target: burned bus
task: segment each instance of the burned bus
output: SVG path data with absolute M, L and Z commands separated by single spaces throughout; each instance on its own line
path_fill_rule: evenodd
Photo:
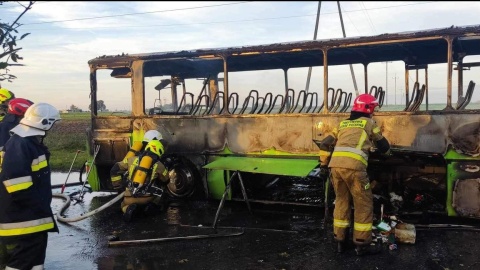
M 336 39 L 290 42 L 261 45 L 137 54 L 125 54 L 97 57 L 88 62 L 90 69 L 91 126 L 87 132 L 91 171 L 87 180 L 94 191 L 110 189 L 109 172 L 113 164 L 123 158 L 134 141 L 140 140 L 146 130 L 155 129 L 161 132 L 166 143 L 165 162 L 176 172 L 168 185 L 168 195 L 175 198 L 220 199 L 224 192 L 230 200 L 243 200 L 246 194 L 251 202 L 265 203 L 321 205 L 323 201 L 323 186 L 317 178 L 319 150 L 314 141 L 321 140 L 344 119 L 348 117 L 352 101 L 359 92 L 357 88 L 335 86 L 335 81 L 350 81 L 349 76 L 338 79 L 333 71 L 353 65 L 362 72 L 360 92 L 375 95 L 383 106 L 373 117 L 392 146 L 392 155 L 384 156 L 373 152 L 369 160 L 368 171 L 376 197 L 395 202 L 396 211 L 414 210 L 443 212 L 449 216 L 480 218 L 480 108 L 473 99 L 475 84 L 473 79 L 466 83 L 467 72 L 480 64 L 474 60 L 480 55 L 480 25 Z M 398 105 L 390 106 L 385 102 L 393 89 L 370 76 L 372 65 L 399 62 L 405 77 Z M 295 85 L 297 74 L 313 68 L 312 87 Z M 235 175 L 240 175 L 244 186 L 232 183 L 231 190 L 225 193 L 226 188 Z M 101 111 L 100 101 L 109 106 L 111 111 Z M 442 86 L 436 90 L 428 89 L 433 82 Z

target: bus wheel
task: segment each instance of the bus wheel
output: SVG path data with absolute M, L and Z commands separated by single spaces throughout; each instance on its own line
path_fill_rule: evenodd
M 195 169 L 188 165 L 183 162 L 174 165 L 172 174 L 170 172 L 170 181 L 167 186 L 169 192 L 173 197 L 180 198 L 187 197 L 193 194 L 195 190 L 196 181 L 198 177 L 195 173 Z

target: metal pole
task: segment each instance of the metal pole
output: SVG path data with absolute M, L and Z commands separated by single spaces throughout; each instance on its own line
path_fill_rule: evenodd
M 357 85 L 353 68 L 352 64 L 349 64 L 350 68 L 350 70 L 353 82 L 356 95 L 357 97 L 359 94 Z M 342 29 L 344 39 L 346 36 L 343 20 L 342 13 L 341 14 L 341 9 L 339 1 L 337 1 L 337 4 L 340 18 Z
M 447 82 L 447 104 L 446 109 L 453 109 L 452 104 L 452 84 L 453 64 L 453 41 L 451 38 L 447 38 L 448 49 L 447 54 Z
M 225 98 L 223 100 L 223 108 L 228 108 L 229 89 L 228 71 L 227 58 L 228 57 L 221 56 L 222 60 L 223 60 L 224 78 L 223 85 L 224 83 L 224 96 Z M 228 109 L 227 109 L 223 111 L 223 114 L 229 114 Z
M 244 229 L 240 232 L 231 233 L 225 234 L 220 234 L 198 235 L 187 236 L 175 237 L 160 238 L 148 239 L 133 240 L 117 241 L 112 241 L 108 242 L 108 246 L 110 247 L 117 246 L 122 246 L 142 244 L 148 244 L 152 243 L 172 241 L 181 240 L 206 239 L 204 238 L 215 238 L 224 237 L 239 236 L 244 234 Z
M 84 152 L 80 150 L 77 150 L 73 160 L 72 162 L 69 170 L 65 181 L 61 189 L 61 192 L 59 193 L 63 193 L 65 188 L 67 184 L 68 179 L 71 172 L 74 164 L 79 153 Z
M 395 80 L 395 105 L 397 105 L 396 100 L 396 85 L 397 87 L 396 80 L 397 78 L 396 73 L 394 78 Z
M 409 68 L 408 70 L 407 65 L 405 65 L 405 105 L 407 105 L 409 101 Z
M 429 93 L 428 88 L 428 64 L 425 68 L 425 77 L 426 95 L 425 93 L 426 97 L 426 110 L 428 111 L 429 100 L 428 95 L 429 97 L 428 91 Z
M 369 65 L 364 63 L 363 66 L 364 64 L 364 93 L 367 94 L 368 92 L 368 70 L 367 65 Z
M 317 35 L 319 22 L 321 6 L 321 1 L 319 1 L 318 5 L 317 14 L 316 23 L 315 27 L 313 40 L 315 40 L 317 39 Z M 306 87 L 305 88 L 306 93 L 308 93 L 309 89 L 310 79 L 311 77 L 312 67 L 310 66 L 308 71 Z
M 386 105 L 388 105 L 388 95 L 387 91 L 388 87 L 388 61 L 386 61 L 386 78 L 385 91 Z
M 248 199 L 245 187 L 240 172 L 237 171 L 237 175 L 240 183 L 241 189 L 243 196 L 248 208 L 250 214 L 253 214 Z
M 88 180 L 89 175 L 92 170 L 94 165 L 95 165 L 95 160 L 100 149 L 100 145 L 95 145 L 93 158 L 90 166 L 88 171 L 86 175 L 86 179 L 83 184 L 79 195 L 79 199 L 80 201 L 83 200 L 84 195 L 84 191 L 85 185 Z
M 230 189 L 230 188 L 232 181 L 238 172 L 239 171 L 235 171 L 231 177 L 229 182 L 225 188 L 225 189 L 220 202 L 213 222 L 213 226 L 212 226 L 215 232 L 216 232 L 217 223 L 221 209 L 222 209 L 228 192 Z
M 323 110 L 326 114 L 328 111 L 328 99 L 327 101 L 328 95 L 328 49 L 323 49 L 323 58 L 324 76 L 324 97 L 323 104 L 324 102 L 323 108 Z
M 283 69 L 284 73 L 284 77 L 285 91 L 285 98 L 284 103 L 286 107 L 286 111 L 288 111 L 290 108 L 290 100 L 288 98 L 288 91 L 289 87 L 288 76 L 288 69 Z

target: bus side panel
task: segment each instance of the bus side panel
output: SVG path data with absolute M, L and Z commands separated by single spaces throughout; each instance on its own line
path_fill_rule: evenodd
M 447 167 L 447 187 L 448 191 L 447 202 L 447 212 L 449 216 L 460 216 L 480 218 L 480 163 L 477 158 L 460 154 L 455 151 L 450 149 L 446 155 L 447 160 L 449 161 Z
M 106 190 L 110 190 L 111 188 L 109 172 L 114 163 L 123 159 L 127 152 L 130 146 L 130 140 L 133 130 L 132 125 L 133 119 L 126 117 L 97 117 L 92 120 L 94 129 L 93 132 L 87 132 L 88 144 L 87 149 L 89 153 L 88 166 L 92 168 L 92 172 L 88 174 L 88 181 L 94 191 Z M 92 161 L 95 154 L 96 145 L 98 148 L 98 152 L 92 165 Z
M 227 145 L 235 153 L 242 154 L 262 152 L 273 148 L 279 151 L 296 155 L 305 155 L 316 154 L 318 149 L 311 139 L 322 139 L 338 126 L 339 122 L 348 118 L 348 114 L 313 115 L 309 114 L 285 115 L 265 115 L 197 117 L 144 118 L 141 124 L 135 125 L 133 129 L 140 125 L 144 130 L 155 129 L 161 132 L 167 145 L 168 151 L 177 153 L 201 153 L 205 151 L 212 152 L 222 151 Z M 480 129 L 480 114 L 411 114 L 378 113 L 374 118 L 385 136 L 393 147 L 407 147 L 413 151 L 440 153 L 445 153 L 449 144 L 471 155 L 480 154 L 476 129 Z M 94 135 L 98 140 L 107 139 L 124 138 L 133 131 L 126 128 L 129 124 L 119 122 L 125 126 L 119 126 L 116 130 L 98 129 Z M 109 126 L 116 126 L 112 122 Z
M 95 164 L 102 166 L 98 171 L 99 178 L 108 178 L 108 172 L 114 162 L 121 160 L 126 153 L 130 135 L 136 130 L 156 129 L 161 132 L 165 140 L 167 153 L 174 153 L 182 156 L 199 158 L 189 158 L 196 167 L 207 193 L 214 198 L 221 198 L 226 184 L 222 171 L 212 172 L 202 169 L 207 161 L 206 155 L 224 155 L 227 148 L 230 154 L 245 155 L 271 155 L 314 156 L 318 155 L 318 149 L 311 139 L 322 139 L 335 129 L 342 120 L 348 118 L 348 113 L 342 114 L 286 114 L 264 115 L 165 116 L 132 119 L 126 118 L 97 118 L 94 122 L 93 142 L 102 145 Z M 474 111 L 462 112 L 439 112 L 435 111 L 430 113 L 380 112 L 373 116 L 382 132 L 394 148 L 407 149 L 410 153 L 424 152 L 444 155 L 449 146 L 471 158 L 468 165 L 472 168 L 480 165 L 478 158 L 479 148 L 480 113 Z M 476 182 L 475 177 L 468 177 L 466 181 L 457 182 L 453 174 L 461 170 L 461 166 L 450 162 L 445 177 L 447 186 L 444 191 L 447 211 L 451 216 L 459 212 L 463 215 L 479 215 L 477 211 L 470 208 L 459 196 L 465 194 L 464 198 L 477 198 L 467 193 Z M 417 169 L 412 168 L 412 172 L 422 171 L 421 165 L 414 163 L 408 166 L 421 166 Z M 414 178 L 405 174 L 405 178 Z M 456 161 L 446 157 L 445 160 Z M 106 187 L 102 183 L 101 188 Z

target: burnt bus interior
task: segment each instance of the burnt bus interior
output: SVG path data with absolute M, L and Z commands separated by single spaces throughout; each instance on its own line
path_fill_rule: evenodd
M 168 186 L 170 196 L 178 198 L 220 198 L 234 171 L 240 171 L 249 201 L 270 204 L 323 206 L 325 194 L 324 180 L 318 178 L 318 168 L 314 166 L 299 178 L 299 171 L 289 173 L 274 165 L 256 171 L 260 164 L 255 162 L 242 169 L 224 162 L 216 167 L 206 165 L 229 156 L 252 158 L 296 159 L 310 166 L 318 161 L 318 149 L 312 140 L 321 140 L 343 119 L 347 118 L 355 95 L 353 90 L 334 89 L 329 83 L 329 67 L 361 63 L 364 68 L 362 93 L 369 93 L 379 98 L 381 110 L 373 116 L 392 146 L 392 154 L 387 156 L 372 151 L 368 168 L 376 203 L 385 204 L 387 212 L 394 213 L 431 211 L 456 216 L 480 218 L 480 184 L 479 139 L 480 111 L 471 104 L 476 82 L 470 80 L 464 92 L 463 71 L 480 65 L 480 62 L 463 62 L 464 57 L 480 55 L 480 25 L 364 37 L 281 43 L 257 46 L 128 55 L 104 56 L 89 60 L 91 79 L 92 125 L 88 132 L 90 149 L 96 144 L 101 145 L 96 162 L 101 189 L 108 189 L 108 173 L 113 163 L 123 158 L 129 148 L 131 133 L 140 127 L 157 128 L 164 134 L 167 147 L 166 163 L 176 168 L 177 176 Z M 383 110 L 387 86 L 370 84 L 368 74 L 368 64 L 388 61 L 403 61 L 405 66 L 405 86 L 404 106 L 399 110 Z M 100 114 L 97 110 L 97 94 L 105 89 L 98 89 L 96 73 L 106 69 L 114 79 L 123 78 L 129 81 L 132 100 L 131 115 Z M 277 70 L 283 73 L 283 89 L 278 93 L 254 89 L 242 94 L 235 91 L 235 85 L 228 83 L 235 72 Z M 293 68 L 323 67 L 323 90 L 311 91 L 290 88 L 288 72 Z M 445 108 L 433 109 L 429 101 L 429 65 L 440 64 L 445 65 Z M 238 181 L 232 183 L 231 200 L 244 200 L 241 187 Z M 219 188 L 212 188 L 209 178 L 214 176 L 223 180 Z M 146 87 L 146 79 L 161 78 L 153 87 Z M 161 95 L 168 95 L 172 103 L 168 105 L 162 103 Z M 195 92 L 188 87 L 190 81 L 196 81 Z M 416 80 L 412 85 L 409 79 L 414 72 Z M 328 203 L 333 203 L 333 195 Z

